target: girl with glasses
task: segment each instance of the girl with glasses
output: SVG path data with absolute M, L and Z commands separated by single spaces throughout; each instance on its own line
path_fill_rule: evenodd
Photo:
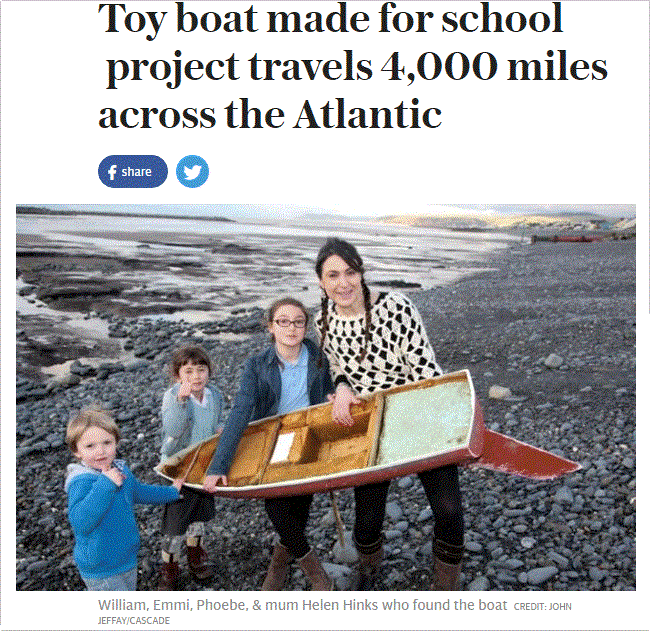
M 273 343 L 265 350 L 247 361 L 237 395 L 203 485 L 205 491 L 215 491 L 219 484 L 228 485 L 227 474 L 242 434 L 249 423 L 262 418 L 286 413 L 325 401 L 328 394 L 334 391 L 327 362 L 319 363 L 319 350 L 311 340 L 304 338 L 309 314 L 301 301 L 288 297 L 277 300 L 269 309 L 267 325 Z M 262 589 L 267 590 L 283 590 L 291 561 L 296 560 L 311 584 L 313 590 L 332 590 L 333 584 L 304 535 L 313 495 L 264 499 L 266 511 L 279 536 Z

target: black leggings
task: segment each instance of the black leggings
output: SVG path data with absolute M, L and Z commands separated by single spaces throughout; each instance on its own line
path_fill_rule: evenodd
M 435 517 L 434 538 L 455 546 L 463 546 L 464 528 L 462 502 L 459 484 L 457 465 L 450 465 L 418 473 L 419 477 Z M 355 500 L 356 504 L 354 534 L 355 541 L 362 549 L 368 547 L 368 552 L 379 544 L 385 514 L 386 502 L 390 481 L 355 487 Z
M 282 497 L 265 499 L 265 506 L 267 514 L 280 538 L 281 543 L 294 557 L 299 558 L 307 554 L 311 548 L 305 537 L 305 531 L 313 495 L 303 495 L 305 496 Z

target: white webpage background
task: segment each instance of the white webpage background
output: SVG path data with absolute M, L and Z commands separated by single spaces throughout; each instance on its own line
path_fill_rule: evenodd
M 424 203 L 625 203 L 638 205 L 638 303 L 641 351 L 647 350 L 648 308 L 648 2 L 562 2 L 562 33 L 441 33 L 439 16 L 446 11 L 479 11 L 479 2 L 397 2 L 397 11 L 434 11 L 431 33 L 376 33 L 381 2 L 349 2 L 348 10 L 368 12 L 372 26 L 366 33 L 272 34 L 263 32 L 177 34 L 173 1 L 126 2 L 127 11 L 169 11 L 168 19 L 152 43 L 141 33 L 106 33 L 106 14 L 98 12 L 99 2 L 3 1 L 2 8 L 2 356 L 4 395 L 2 406 L 2 629 L 99 629 L 97 597 L 90 594 L 15 593 L 15 464 L 13 383 L 15 204 L 296 203 L 325 207 L 343 202 L 349 207 L 376 204 L 377 212 Z M 352 612 L 284 613 L 252 612 L 189 613 L 175 629 L 600 629 L 647 629 L 647 541 L 639 540 L 637 592 L 624 594 L 574 593 L 560 595 L 558 601 L 572 601 L 571 612 L 444 612 L 430 613 Z M 360 59 L 372 59 L 373 77 L 370 81 L 252 81 L 242 69 L 239 81 L 185 81 L 179 90 L 168 90 L 161 81 L 122 82 L 117 90 L 107 91 L 107 59 L 172 59 L 177 48 L 185 60 L 260 56 L 281 59 L 341 59 L 348 48 Z M 411 65 L 425 51 L 491 52 L 499 59 L 546 59 L 546 50 L 566 50 L 569 59 L 607 60 L 606 81 L 506 81 L 504 75 L 489 81 L 438 79 L 434 81 L 388 81 L 380 68 L 395 50 Z M 212 129 L 100 129 L 98 122 L 103 107 L 213 107 L 222 121 L 223 106 L 244 96 L 259 108 L 283 107 L 287 121 L 281 129 L 228 129 L 221 122 Z M 316 107 L 342 96 L 350 107 L 392 107 L 417 97 L 421 107 L 440 108 L 442 125 L 435 129 L 293 129 L 305 98 Z M 170 171 L 166 184 L 156 189 L 107 189 L 96 176 L 99 162 L 110 154 L 155 154 L 166 160 Z M 337 2 L 245 2 L 188 2 L 185 7 L 198 13 L 255 10 L 262 16 L 268 10 L 332 12 Z M 210 179 L 198 189 L 183 188 L 175 179 L 175 163 L 186 154 L 200 154 L 210 164 Z M 490 2 L 491 11 L 552 12 L 552 2 Z M 640 534 L 647 530 L 647 509 L 639 502 Z M 236 599 L 252 604 L 258 595 L 232 592 Z M 641 388 L 639 410 L 647 412 L 647 396 Z M 647 447 L 647 430 L 641 425 L 639 442 Z M 229 593 L 202 593 L 226 601 Z M 284 593 L 284 598 L 302 601 L 304 595 Z M 141 593 L 132 598 L 152 600 L 157 596 Z M 506 597 L 492 593 L 481 596 L 495 601 Z M 407 602 L 422 593 L 398 595 Z M 640 461 L 642 488 L 647 466 Z M 641 380 L 647 366 L 642 352 Z M 176 594 L 174 600 L 195 596 Z

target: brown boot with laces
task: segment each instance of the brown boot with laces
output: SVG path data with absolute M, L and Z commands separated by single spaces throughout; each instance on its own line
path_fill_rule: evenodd
M 162 556 L 163 562 L 160 571 L 160 576 L 157 588 L 158 591 L 173 591 L 177 590 L 179 573 L 179 567 L 177 559 L 175 559 L 173 555 L 165 551 L 162 551 Z
M 206 584 L 213 578 L 213 569 L 209 563 L 207 554 L 204 549 L 200 546 L 201 537 L 189 537 L 187 540 L 187 556 L 188 568 L 190 575 L 197 583 Z

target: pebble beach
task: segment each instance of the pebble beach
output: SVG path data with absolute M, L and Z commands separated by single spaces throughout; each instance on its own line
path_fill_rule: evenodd
M 471 372 L 488 427 L 580 463 L 581 470 L 554 481 L 535 481 L 484 470 L 461 470 L 461 486 L 465 506 L 466 550 L 462 579 L 463 590 L 483 591 L 619 591 L 636 589 L 635 310 L 635 241 L 590 243 L 515 243 L 475 265 L 485 271 L 422 292 L 404 289 L 419 307 L 440 366 L 447 372 L 466 368 Z M 232 402 L 245 360 L 269 344 L 260 326 L 262 310 L 253 308 L 219 321 L 200 324 L 111 314 L 104 317 L 109 337 L 133 355 L 129 361 L 110 359 L 95 366 L 77 360 L 64 379 L 45 382 L 23 372 L 17 379 L 16 434 L 16 590 L 84 590 L 72 558 L 73 537 L 67 519 L 63 477 L 71 457 L 64 443 L 65 426 L 72 410 L 97 403 L 115 415 L 123 435 L 118 451 L 141 481 L 161 482 L 152 471 L 159 459 L 161 397 L 170 382 L 165 368 L 171 350 L 182 344 L 201 344 L 211 353 L 216 381 L 228 402 Z M 216 499 L 217 517 L 208 528 L 207 545 L 217 571 L 212 585 L 204 588 L 184 578 L 185 590 L 259 590 L 275 539 L 261 500 Z M 392 481 L 385 522 L 385 555 L 380 590 L 425 590 L 430 583 L 432 516 L 416 475 Z M 348 547 L 340 548 L 329 494 L 315 496 L 307 534 L 341 590 L 348 588 L 351 564 Z M 137 507 L 141 538 L 138 590 L 155 590 L 160 553 L 160 507 Z M 351 490 L 340 490 L 336 494 L 348 538 L 354 514 Z M 304 590 L 305 581 L 296 566 L 288 590 Z

